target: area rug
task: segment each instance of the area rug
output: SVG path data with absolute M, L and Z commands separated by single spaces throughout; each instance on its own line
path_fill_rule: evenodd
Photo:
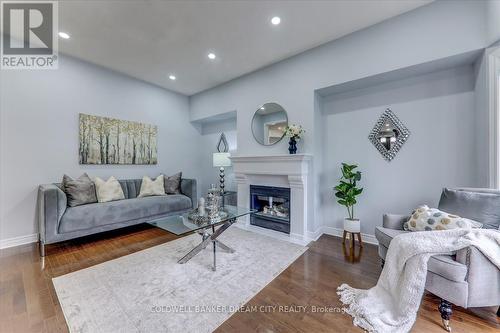
M 217 249 L 217 271 L 212 271 L 212 246 L 208 247 L 185 264 L 178 264 L 177 260 L 200 242 L 200 235 L 192 235 L 88 268 L 58 277 L 52 280 L 70 331 L 71 332 L 212 332 L 222 323 L 270 282 L 304 252 L 308 248 L 247 231 L 232 226 L 218 238 L 223 242 L 234 249 L 236 253 L 228 253 Z

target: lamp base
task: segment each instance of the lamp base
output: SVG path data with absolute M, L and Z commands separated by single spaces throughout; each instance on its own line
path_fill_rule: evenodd
M 219 188 L 220 186 L 221 193 L 224 193 L 225 183 L 225 179 L 224 167 L 220 167 L 220 171 L 219 175 L 220 179 L 220 183 Z

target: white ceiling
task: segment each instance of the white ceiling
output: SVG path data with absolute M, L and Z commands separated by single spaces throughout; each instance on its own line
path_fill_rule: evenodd
M 186 95 L 192 95 L 327 42 L 426 4 L 430 0 L 417 0 L 295 1 L 86 1 L 68 1 L 59 3 L 59 28 L 72 36 L 70 40 L 60 40 L 59 47 L 62 52 Z M 281 25 L 271 26 L 270 20 L 273 16 L 281 16 Z M 217 55 L 216 61 L 211 61 L 206 57 L 210 51 Z M 170 73 L 175 74 L 178 80 L 172 81 L 167 79 Z

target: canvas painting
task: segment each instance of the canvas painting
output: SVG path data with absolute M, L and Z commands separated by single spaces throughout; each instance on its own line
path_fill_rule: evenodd
M 79 158 L 80 164 L 157 164 L 157 137 L 158 131 L 157 126 L 136 122 L 83 114 L 79 114 Z

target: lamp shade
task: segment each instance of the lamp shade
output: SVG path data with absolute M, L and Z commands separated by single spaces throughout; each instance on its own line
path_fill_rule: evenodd
M 218 153 L 213 153 L 213 167 L 224 167 L 231 166 L 230 153 L 226 152 L 220 152 Z

